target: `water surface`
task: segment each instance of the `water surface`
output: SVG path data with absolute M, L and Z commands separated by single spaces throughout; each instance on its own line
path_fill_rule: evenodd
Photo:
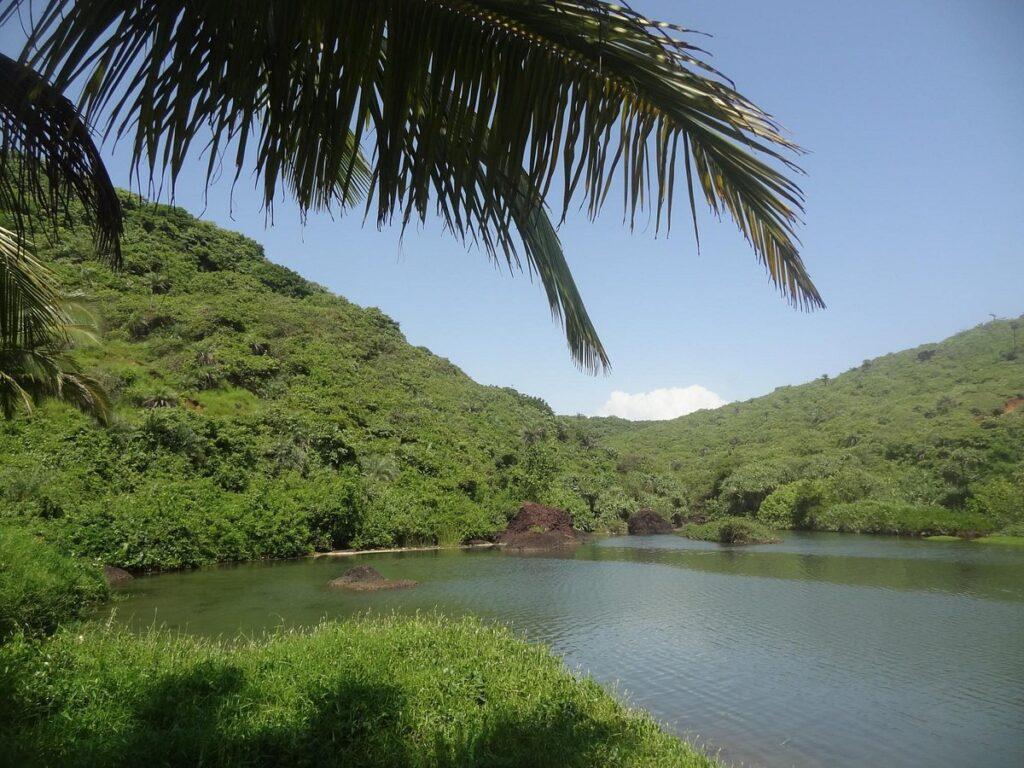
M 732 549 L 670 536 L 604 538 L 567 555 L 522 556 L 486 550 L 380 554 L 227 567 L 136 579 L 114 608 L 117 619 L 138 627 L 157 624 L 208 636 L 254 634 L 279 626 L 304 626 L 361 612 L 438 610 L 453 615 L 472 614 L 504 622 L 564 655 L 564 659 L 650 711 L 670 729 L 718 751 L 727 762 L 751 766 L 1024 766 L 1024 550 L 983 545 L 830 534 L 786 534 L 782 544 Z M 351 593 L 326 589 L 326 582 L 357 563 L 374 565 L 385 577 L 418 579 L 418 588 L 393 592 Z

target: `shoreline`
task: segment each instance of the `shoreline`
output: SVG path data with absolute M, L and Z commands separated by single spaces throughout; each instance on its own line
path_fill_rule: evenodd
M 365 554 L 376 554 L 429 551 L 501 548 L 501 544 L 493 542 L 486 542 L 476 544 L 442 545 L 415 546 L 372 549 L 355 549 L 335 550 L 324 552 L 315 552 L 307 556 L 312 558 L 331 557 L 348 557 Z

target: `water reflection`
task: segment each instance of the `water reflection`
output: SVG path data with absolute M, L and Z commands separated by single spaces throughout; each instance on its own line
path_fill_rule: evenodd
M 1024 580 L 1019 557 L 1013 552 L 991 552 L 982 545 L 968 543 L 951 545 L 982 550 L 981 557 L 904 557 L 853 555 L 838 556 L 826 550 L 807 552 L 719 546 L 684 548 L 661 545 L 653 546 L 646 540 L 632 546 L 594 544 L 578 549 L 573 555 L 583 560 L 642 562 L 726 575 L 793 580 L 806 580 L 898 590 L 935 591 L 1005 600 L 1024 601 Z M 949 546 L 944 543 L 913 542 L 935 548 Z

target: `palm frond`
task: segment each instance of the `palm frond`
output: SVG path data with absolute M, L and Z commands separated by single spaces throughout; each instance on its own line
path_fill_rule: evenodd
M 65 325 L 69 322 L 54 275 L 28 251 L 16 233 L 0 228 L 0 350 L 30 349 L 35 347 L 66 343 Z
M 36 15 L 26 56 L 60 89 L 83 81 L 81 108 L 107 137 L 130 141 L 135 167 L 142 173 L 168 172 L 172 188 L 195 141 L 207 137 L 210 175 L 228 151 L 239 174 L 253 156 L 269 209 L 279 188 L 290 188 L 302 211 L 328 207 L 339 198 L 350 200 L 355 156 L 345 138 L 351 134 L 369 162 L 371 206 L 379 225 L 421 219 L 437 209 L 456 234 L 517 265 L 523 228 L 537 220 L 510 212 L 511 184 L 533 190 L 527 200 L 548 201 L 557 175 L 561 175 L 561 218 L 578 201 L 596 217 L 618 178 L 627 222 L 631 228 L 645 210 L 653 214 L 656 228 L 671 226 L 676 178 L 685 179 L 686 197 L 696 229 L 696 194 L 702 194 L 713 212 L 730 214 L 783 295 L 805 309 L 824 305 L 800 258 L 795 232 L 803 202 L 792 157 L 799 151 L 769 115 L 740 94 L 729 80 L 709 66 L 685 28 L 646 19 L 627 5 L 595 0 L 184 0 L 175 3 L 126 0 L 46 0 Z M 470 159 L 458 157 L 449 128 L 475 115 L 459 143 Z M 7 14 L 15 13 L 22 0 L 5 0 Z M 587 348 L 569 340 L 579 363 Z M 579 297 L 563 296 L 585 315 Z
M 46 398 L 54 398 L 70 403 L 105 425 L 109 422 L 110 405 L 102 388 L 96 380 L 82 373 L 65 351 L 78 344 L 97 339 L 95 322 L 78 296 L 68 297 L 60 292 L 54 275 L 35 259 L 14 232 L 0 228 L 0 410 L 7 419 L 20 409 L 31 411 L 34 404 Z
M 105 391 L 96 379 L 77 370 L 69 360 L 65 359 L 61 361 L 62 369 L 54 381 L 53 391 L 45 394 L 75 407 L 94 418 L 103 426 L 109 426 L 112 411 L 110 403 Z
M 12 419 L 20 408 L 30 412 L 33 407 L 33 400 L 31 396 L 19 382 L 17 377 L 0 369 L 0 413 L 8 420 Z
M 30 232 L 33 211 L 41 211 L 55 225 L 59 215 L 68 213 L 71 199 L 79 200 L 94 231 L 98 251 L 117 265 L 121 259 L 120 244 L 122 213 L 120 201 L 90 134 L 73 104 L 29 67 L 0 54 L 0 209 L 12 216 L 16 235 L 25 240 Z

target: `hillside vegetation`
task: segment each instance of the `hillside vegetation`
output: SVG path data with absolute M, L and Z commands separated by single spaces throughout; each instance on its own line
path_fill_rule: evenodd
M 78 361 L 104 384 L 114 404 L 113 424 L 102 429 L 72 408 L 55 404 L 0 424 L 0 510 L 75 553 L 137 570 L 184 567 L 220 561 L 296 556 L 316 549 L 454 543 L 495 533 L 525 499 L 566 508 L 583 530 L 620 531 L 628 514 L 647 506 L 678 523 L 706 517 L 747 516 L 773 526 L 938 534 L 996 530 L 1022 519 L 1024 408 L 1014 408 L 1024 392 L 1024 355 L 1014 350 L 1009 322 L 993 322 L 938 344 L 873 360 L 837 378 L 778 390 L 766 397 L 658 424 L 556 416 L 540 399 L 475 383 L 448 361 L 407 343 L 396 323 L 375 309 L 360 308 L 264 258 L 258 244 L 174 209 L 124 197 L 127 213 L 123 271 L 115 272 L 90 258 L 92 245 L 85 230 L 65 229 L 54 246 L 41 239 L 38 248 L 69 288 L 88 296 L 104 327 L 103 344 L 79 349 Z
M 79 350 L 79 360 L 104 384 L 114 404 L 113 426 L 104 430 L 70 408 L 54 404 L 0 425 L 0 494 L 3 511 L 65 538 L 71 550 L 135 569 L 189 566 L 217 561 L 292 556 L 323 548 L 457 542 L 497 531 L 520 500 L 540 497 L 575 508 L 577 525 L 591 530 L 619 525 L 614 467 L 613 459 L 537 398 L 475 383 L 450 362 L 406 342 L 396 323 L 375 309 L 361 309 L 265 259 L 258 244 L 167 207 L 144 204 L 126 196 L 125 268 L 117 273 L 91 259 L 91 240 L 85 230 L 64 230 L 56 247 L 39 242 L 39 254 L 55 266 L 65 285 L 88 296 L 104 327 L 103 344 Z M 578 488 L 593 501 L 580 505 Z
M 766 396 L 666 422 L 639 424 L 610 433 L 604 443 L 633 466 L 668 475 L 685 492 L 681 507 L 691 515 L 751 515 L 774 527 L 884 532 L 991 530 L 1024 520 L 1024 335 L 1010 321 L 996 321 L 965 331 L 945 341 L 870 360 L 832 380 L 827 377 L 800 386 L 782 387 Z

